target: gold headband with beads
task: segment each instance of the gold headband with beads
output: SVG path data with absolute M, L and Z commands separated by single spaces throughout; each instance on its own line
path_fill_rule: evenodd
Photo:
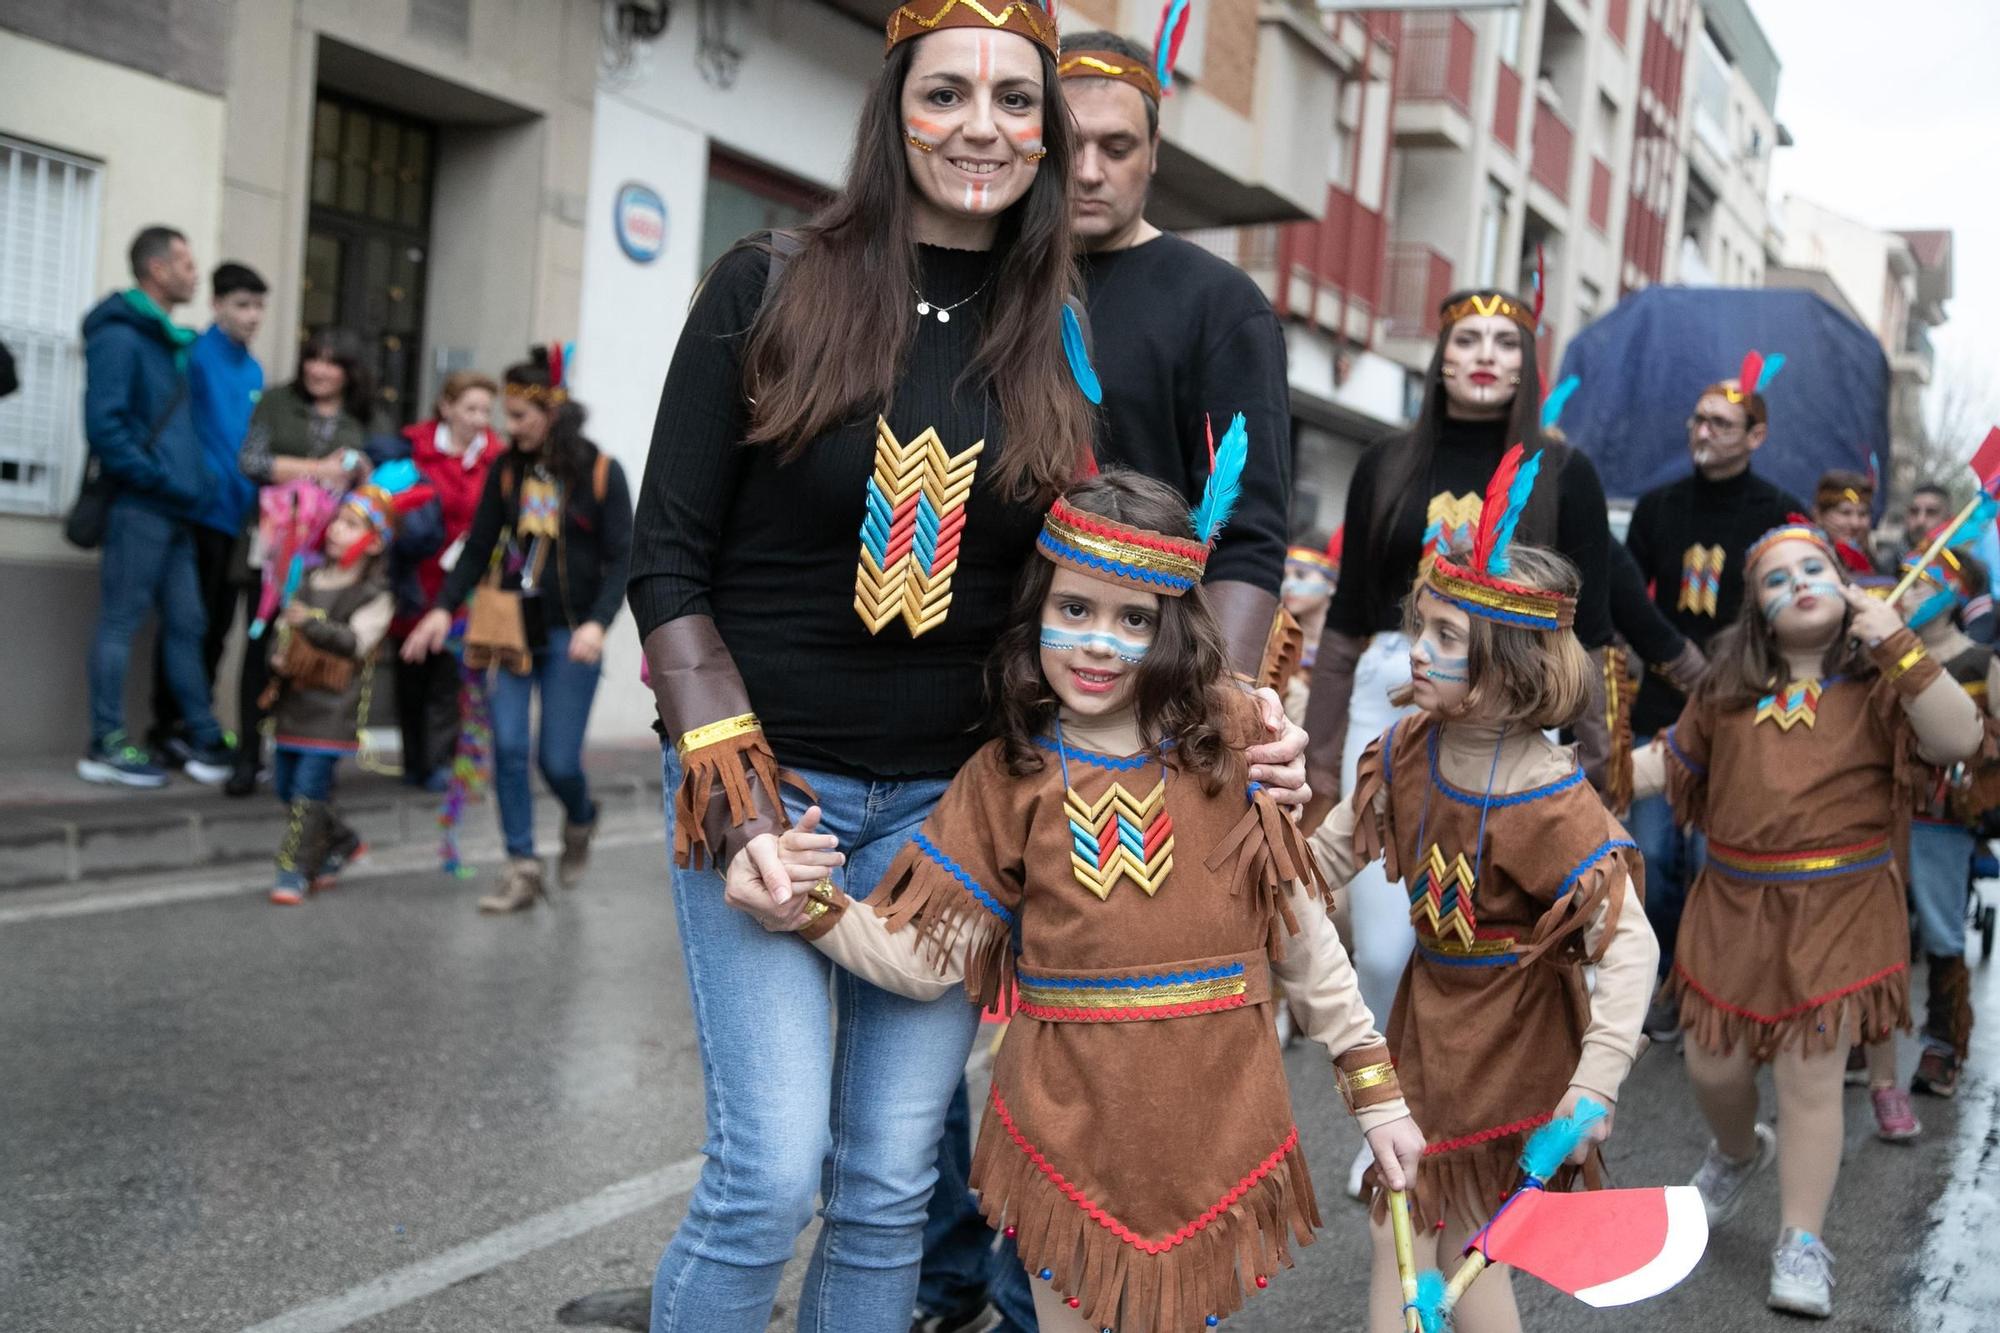
M 1535 331 L 1537 321 L 1531 311 L 1503 293 L 1497 292 L 1474 293 L 1461 300 L 1443 307 L 1441 311 L 1442 326 L 1447 327 L 1462 319 L 1475 315 L 1486 317 L 1503 315 L 1513 320 L 1532 335 Z
M 505 387 L 505 397 L 523 399 L 545 407 L 555 406 L 568 402 L 567 389 L 557 386 L 508 383 Z
M 1059 55 L 1059 38 L 1054 20 L 1042 7 L 1027 0 L 1013 0 L 991 9 L 977 0 L 913 0 L 894 9 L 887 22 L 885 55 L 901 43 L 943 28 L 963 27 L 989 31 L 1010 31 L 1036 42 L 1053 57 Z
M 1138 90 L 1156 105 L 1163 99 L 1161 85 L 1153 70 L 1113 51 L 1098 49 L 1089 49 L 1063 54 L 1058 66 L 1059 77 L 1063 79 L 1102 78 L 1126 83 Z
M 1832 541 L 1823 529 L 1806 516 L 1794 513 L 1784 523 L 1765 532 L 1746 549 L 1743 566 L 1746 583 L 1751 581 L 1755 566 L 1765 553 L 1784 540 L 1801 540 L 1818 546 L 1832 563 L 1840 563 Z

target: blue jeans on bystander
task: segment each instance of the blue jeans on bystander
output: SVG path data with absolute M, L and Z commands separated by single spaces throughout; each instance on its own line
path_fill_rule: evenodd
M 545 649 L 534 654 L 531 672 L 520 675 L 504 670 L 496 671 L 490 701 L 494 751 L 494 783 L 507 856 L 521 858 L 535 856 L 534 809 L 530 778 L 532 700 L 538 690 L 541 702 L 540 729 L 534 755 L 544 779 L 573 824 L 589 824 L 597 817 L 582 759 L 585 732 L 601 672 L 600 663 L 575 663 L 568 658 L 569 629 L 551 630 Z
M 939 1136 L 976 1030 L 977 1009 L 955 994 L 927 1003 L 896 996 L 837 969 L 809 944 L 785 933 L 772 933 L 725 903 L 720 873 L 675 869 L 672 874 L 678 927 L 704 1072 L 707 1128 L 706 1160 L 688 1210 L 655 1271 L 651 1320 L 652 1333 L 763 1333 L 783 1269 L 819 1198 L 822 1222 L 802 1292 L 797 1325 L 801 1333 L 899 1333 L 913 1318 L 927 1202 L 936 1176 Z M 835 835 L 848 863 L 833 876 L 854 897 L 869 894 L 930 812 L 948 784 L 943 780 L 875 781 L 805 770 L 824 814 L 822 829 Z M 678 758 L 670 747 L 664 755 L 668 848 L 673 844 L 672 796 L 681 779 Z M 786 804 L 797 815 L 803 804 L 789 791 Z
M 124 730 L 123 699 L 133 640 L 149 613 L 155 613 L 163 668 L 192 744 L 201 749 L 218 748 L 224 738 L 213 713 L 202 653 L 207 616 L 198 576 L 192 527 L 135 500 L 118 498 L 111 505 L 101 556 L 99 617 L 88 665 L 92 744 Z

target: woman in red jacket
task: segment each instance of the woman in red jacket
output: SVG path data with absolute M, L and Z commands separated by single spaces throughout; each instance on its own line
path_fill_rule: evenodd
M 423 598 L 413 606 L 399 605 L 391 633 L 400 641 L 435 600 L 463 545 L 490 467 L 506 448 L 504 440 L 491 429 L 491 411 L 498 385 L 480 371 L 460 370 L 447 376 L 439 391 L 435 417 L 405 429 L 413 461 L 434 491 L 442 512 L 444 535 L 440 548 L 414 570 Z M 407 782 L 441 791 L 448 779 L 459 723 L 457 661 L 453 655 L 434 653 L 415 663 L 396 657 L 396 695 Z

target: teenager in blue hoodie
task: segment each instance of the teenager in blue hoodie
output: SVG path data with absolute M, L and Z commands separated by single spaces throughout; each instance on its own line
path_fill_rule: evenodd
M 248 349 L 263 321 L 268 288 L 261 276 L 247 265 L 230 261 L 217 266 L 211 277 L 213 323 L 189 348 L 189 387 L 195 427 L 215 487 L 207 504 L 194 516 L 193 537 L 198 583 L 208 622 L 201 649 L 204 674 L 212 700 L 216 668 L 232 625 L 239 591 L 256 585 L 231 577 L 236 545 L 256 502 L 257 485 L 241 473 L 237 460 L 253 410 L 265 387 L 262 367 Z M 183 761 L 188 746 L 161 645 L 156 645 L 153 697 L 154 720 L 149 738 L 154 753 Z
M 168 311 L 194 297 L 199 275 L 184 235 L 157 225 L 139 232 L 129 251 L 135 286 L 105 298 L 85 316 L 85 430 L 91 453 L 115 487 L 101 557 L 99 620 L 89 659 L 90 744 L 76 771 L 87 781 L 145 787 L 163 786 L 167 775 L 125 736 L 122 701 L 133 635 L 155 611 L 169 677 L 187 729 L 189 748 L 182 767 L 200 782 L 219 783 L 229 776 L 229 755 L 201 670 L 201 646 L 206 623 L 195 562 L 192 521 L 208 502 L 216 484 L 203 457 L 188 391 L 187 359 L 195 334 L 172 323 Z

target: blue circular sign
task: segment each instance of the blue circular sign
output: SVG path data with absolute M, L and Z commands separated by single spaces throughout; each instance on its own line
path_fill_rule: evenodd
M 625 255 L 636 263 L 645 264 L 655 261 L 664 250 L 667 237 L 667 210 L 663 198 L 649 186 L 629 181 L 620 187 L 614 199 L 614 225 L 617 242 Z

